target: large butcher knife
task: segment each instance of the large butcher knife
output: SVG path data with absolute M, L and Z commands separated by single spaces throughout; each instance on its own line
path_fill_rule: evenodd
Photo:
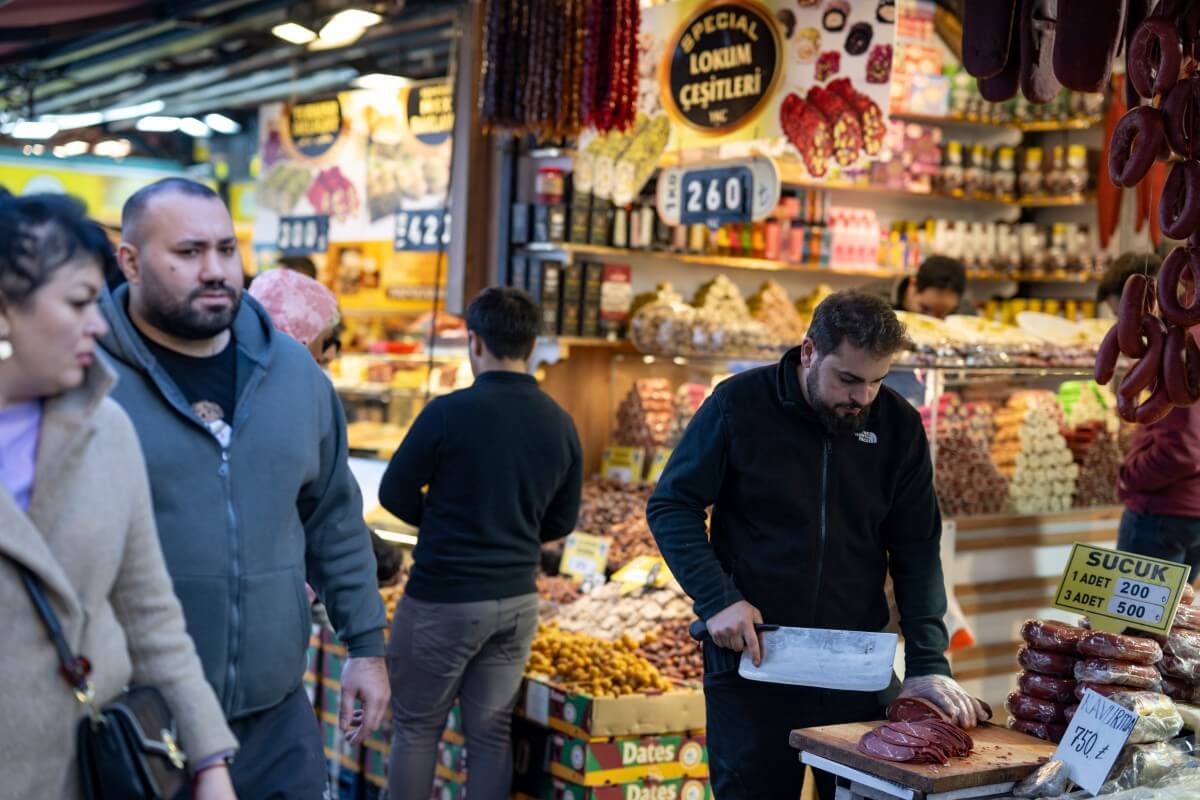
M 868 692 L 885 690 L 891 684 L 898 639 L 897 634 L 825 629 L 801 628 L 759 624 L 754 627 L 759 634 L 763 649 L 762 663 L 755 667 L 748 650 L 742 653 L 738 674 L 747 679 L 764 682 L 820 688 Z M 688 630 L 694 639 L 701 641 L 709 636 L 704 621 L 696 620 Z

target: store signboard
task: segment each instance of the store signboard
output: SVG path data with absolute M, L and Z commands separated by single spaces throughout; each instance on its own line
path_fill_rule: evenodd
M 871 116 L 871 128 L 877 133 L 886 127 L 895 34 L 894 19 L 873 2 L 798 3 L 794 0 L 679 0 L 644 9 L 639 34 L 638 118 L 635 131 L 596 137 L 607 142 L 595 148 L 616 165 L 627 164 L 635 193 L 640 186 L 644 158 L 657 159 L 661 154 L 700 149 L 722 151 L 722 155 L 758 152 L 801 160 L 812 145 L 811 124 L 802 120 L 811 88 L 827 89 L 834 80 L 861 99 L 853 113 Z M 863 168 L 870 161 L 864 148 L 853 164 L 840 164 L 841 169 Z M 607 174 L 597 166 L 585 176 Z M 589 152 L 590 140 L 581 141 L 581 151 Z
M 449 212 L 443 208 L 425 210 L 403 211 L 397 212 L 394 242 L 394 248 L 396 252 L 411 251 L 430 251 L 445 250 L 449 245 L 451 217 Z
M 1069 726 L 1054 755 L 1054 759 L 1064 762 L 1072 781 L 1094 796 L 1098 793 L 1136 724 L 1139 716 L 1088 688 L 1085 692 Z
M 781 181 L 777 165 L 772 158 L 758 156 L 750 158 L 703 162 L 685 167 L 673 167 L 663 171 L 657 185 L 657 209 L 660 216 L 670 225 L 707 224 L 715 228 L 726 223 L 765 219 L 779 204 L 781 189 Z
M 1165 635 L 1171 628 L 1190 571 L 1186 565 L 1140 555 L 1075 543 L 1057 592 L 1054 608 L 1088 615 L 1093 628 L 1113 632 L 1120 632 L 1129 627 Z
M 278 229 L 277 247 L 283 256 L 297 256 L 326 252 L 329 244 L 328 238 L 329 218 L 324 215 L 281 217 Z
M 560 566 L 560 573 L 583 580 L 602 578 L 605 572 L 612 541 L 610 537 L 599 536 L 576 532 L 567 537 Z

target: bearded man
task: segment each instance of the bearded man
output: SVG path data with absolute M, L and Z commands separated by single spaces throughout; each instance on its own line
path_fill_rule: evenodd
M 262 306 L 243 293 L 242 264 L 229 211 L 212 189 L 186 179 L 168 178 L 137 191 L 124 206 L 119 261 L 127 283 L 101 299 L 110 332 L 100 343 L 121 380 L 113 395 L 134 422 L 146 457 L 161 545 L 197 651 L 241 747 L 230 771 L 240 797 L 322 798 L 327 785 L 322 736 L 302 684 L 311 622 L 305 579 L 316 589 L 349 656 L 342 677 L 340 724 L 358 742 L 380 725 L 391 695 L 383 655 L 384 608 L 377 589 L 371 539 L 363 519 L 361 496 L 348 466 L 344 414 L 333 387 L 304 346 L 275 330 Z
M 885 299 L 854 291 L 833 294 L 817 307 L 806 338 L 776 365 L 744 372 L 722 383 L 698 411 L 674 453 L 647 507 L 649 524 L 670 569 L 693 600 L 710 636 L 704 645 L 708 751 L 715 795 L 723 800 L 796 800 L 805 772 L 787 737 L 792 729 L 880 718 L 889 695 L 755 683 L 737 674 L 742 650 L 758 665 L 763 653 L 755 624 L 880 632 L 890 620 L 883 585 L 890 570 L 905 638 L 905 677 L 900 693 L 933 701 L 963 727 L 973 727 L 986 713 L 953 679 L 944 653 L 949 641 L 942 619 L 947 607 L 939 551 L 941 527 L 928 444 L 918 411 L 882 383 L 896 354 L 912 346 L 902 325 Z M 819 775 L 816 784 L 823 799 L 833 800 L 833 776 Z M 711 507 L 711 536 L 706 529 L 706 511 Z

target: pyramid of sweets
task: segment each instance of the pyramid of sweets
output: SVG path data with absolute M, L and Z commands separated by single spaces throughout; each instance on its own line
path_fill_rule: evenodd
M 995 418 L 996 429 L 992 444 L 992 458 L 998 469 L 1009 481 L 1009 504 L 1012 510 L 1025 514 L 1064 511 L 1072 507 L 1079 470 L 1066 440 L 1060 432 L 1063 420 L 1061 407 L 1052 393 L 1041 391 L 1021 391 L 1013 394 L 1006 405 L 997 411 Z
M 664 446 L 670 432 L 675 413 L 674 397 L 669 380 L 658 378 L 645 378 L 637 380 L 618 408 L 617 415 L 617 427 L 612 441 L 618 446 L 639 447 L 651 451 L 655 448 Z
M 1103 421 L 1095 421 L 1076 426 L 1064 434 L 1079 470 L 1079 474 L 1074 503 L 1074 507 L 1086 507 L 1115 504 L 1118 500 L 1116 490 L 1119 472 L 1123 458 L 1115 432 L 1110 432 Z
M 689 424 L 703 402 L 711 391 L 708 385 L 696 383 L 686 383 L 679 386 L 675 393 L 674 400 L 675 415 L 667 437 L 666 446 L 672 449 L 677 446 Z
M 796 346 L 803 340 L 807 329 L 807 325 L 796 309 L 785 289 L 773 280 L 768 280 L 748 302 L 749 309 L 753 319 L 759 322 L 766 328 L 769 339 L 772 343 L 784 348 Z
M 950 518 L 1003 512 L 1006 506 L 1008 497 L 1008 481 L 997 469 L 991 458 L 990 443 L 994 427 L 994 415 L 991 406 L 985 403 L 964 403 L 956 393 L 945 393 L 939 398 L 938 415 L 936 422 L 937 450 L 935 473 L 935 486 L 943 514 Z M 931 407 L 922 407 L 921 412 L 928 434 L 933 423 Z

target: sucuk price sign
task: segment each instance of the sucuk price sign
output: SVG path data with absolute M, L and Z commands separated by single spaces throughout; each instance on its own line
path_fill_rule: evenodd
M 1171 627 L 1189 572 L 1189 566 L 1158 559 L 1076 543 L 1073 548 L 1057 592 L 1054 606 L 1059 609 L 1087 614 L 1094 628 L 1119 633 L 1129 626 L 1165 635 Z
M 1097 794 L 1138 721 L 1136 714 L 1089 689 L 1085 693 L 1073 718 L 1053 757 L 1066 763 L 1071 780 L 1093 795 Z
M 451 215 L 445 208 L 421 210 L 407 210 L 397 212 L 394 245 L 394 251 L 432 251 L 449 246 Z
M 290 216 L 280 218 L 277 236 L 277 248 L 283 256 L 295 256 L 322 253 L 328 250 L 329 217 L 324 215 L 317 216 Z
M 611 538 L 576 532 L 567 537 L 560 566 L 560 573 L 583 580 L 604 575 L 611 546 Z

